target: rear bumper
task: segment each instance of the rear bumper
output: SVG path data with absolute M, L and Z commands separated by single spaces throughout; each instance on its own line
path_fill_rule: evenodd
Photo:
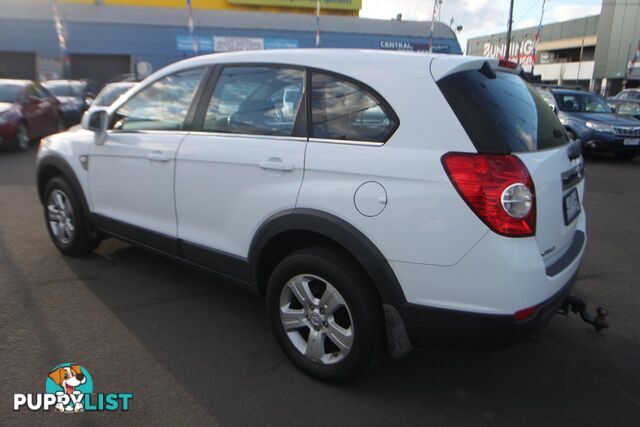
M 415 348 L 432 343 L 484 345 L 502 345 L 528 337 L 544 328 L 558 307 L 570 292 L 575 281 L 586 249 L 585 218 L 583 213 L 579 218 L 572 242 L 565 247 L 563 252 L 545 264 L 542 260 L 535 239 L 506 239 L 489 232 L 465 258 L 455 265 L 446 267 L 392 262 L 392 266 L 405 293 L 406 302 L 395 306 L 402 321 L 410 342 Z M 530 307 L 537 307 L 532 314 L 522 320 L 516 320 L 515 314 Z
M 570 293 L 575 282 L 577 273 L 555 294 L 540 304 L 534 314 L 525 320 L 517 321 L 513 315 L 494 315 L 428 307 L 409 303 L 400 308 L 400 315 L 403 320 L 409 340 L 414 347 L 421 347 L 435 343 L 455 345 L 490 346 L 506 345 L 521 340 L 528 339 L 545 327 Z

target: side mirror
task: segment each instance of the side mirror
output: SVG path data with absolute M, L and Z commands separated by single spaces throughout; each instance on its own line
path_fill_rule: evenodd
M 85 108 L 89 108 L 93 103 L 94 101 L 94 97 L 88 96 L 84 99 L 85 104 Z
M 108 121 L 109 117 L 106 109 L 100 109 L 96 109 L 90 110 L 85 113 L 82 120 L 82 128 L 95 133 L 95 143 L 99 145 L 103 144 L 105 139 L 106 133 L 108 126 Z

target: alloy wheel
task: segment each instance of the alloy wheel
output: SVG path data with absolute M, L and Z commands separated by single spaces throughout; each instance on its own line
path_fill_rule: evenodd
M 327 281 L 315 275 L 309 274 L 300 274 L 289 280 L 281 291 L 279 309 L 280 318 L 285 332 L 294 347 L 306 358 L 314 362 L 329 365 L 337 363 L 347 357 L 353 346 L 354 340 L 354 331 L 353 320 L 348 305 L 338 290 Z
M 47 204 L 48 222 L 51 230 L 56 239 L 63 244 L 68 244 L 72 241 L 75 230 L 74 217 L 73 209 L 67 195 L 59 189 L 55 189 L 50 193 Z

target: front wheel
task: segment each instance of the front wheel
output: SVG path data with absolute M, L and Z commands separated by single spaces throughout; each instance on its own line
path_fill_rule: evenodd
M 293 253 L 278 264 L 271 275 L 267 289 L 266 308 L 273 332 L 282 350 L 297 367 L 312 377 L 324 381 L 343 381 L 351 379 L 371 369 L 381 358 L 384 346 L 384 326 L 381 305 L 368 278 L 361 269 L 348 255 L 338 248 L 326 247 L 312 247 Z
M 55 177 L 49 181 L 45 187 L 45 199 L 44 214 L 48 231 L 53 242 L 62 253 L 72 256 L 84 255 L 93 251 L 99 242 L 97 239 L 92 239 L 87 230 L 86 221 L 82 208 L 76 195 L 66 180 L 60 177 Z

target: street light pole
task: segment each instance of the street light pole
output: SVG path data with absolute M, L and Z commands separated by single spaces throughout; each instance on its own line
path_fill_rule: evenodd
M 508 27 L 506 46 L 505 61 L 509 61 L 510 54 L 511 34 L 512 32 L 513 16 L 514 0 L 510 0 L 510 5 Z

